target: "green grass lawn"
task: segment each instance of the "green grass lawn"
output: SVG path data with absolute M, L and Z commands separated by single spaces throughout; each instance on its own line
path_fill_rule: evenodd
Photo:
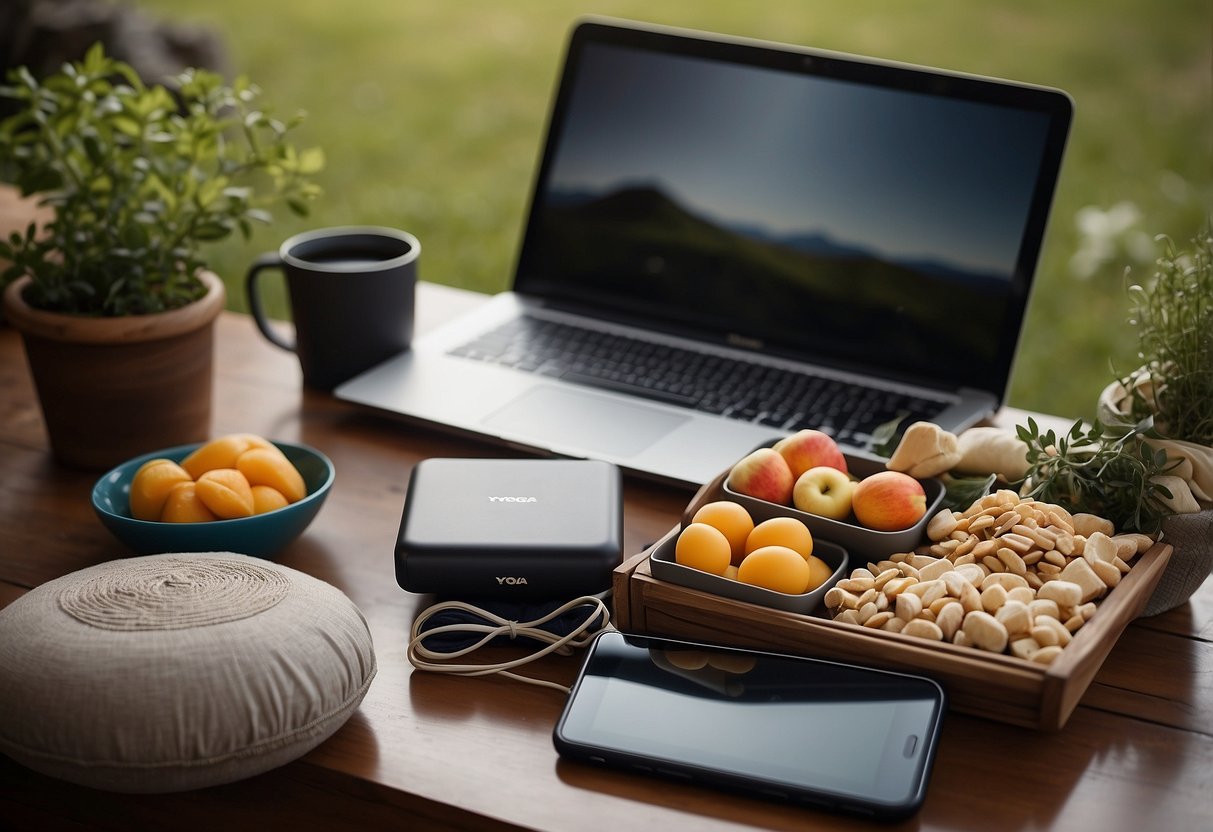
M 252 258 L 298 230 L 327 225 L 370 223 L 401 227 L 423 241 L 422 278 L 490 292 L 506 288 L 566 31 L 576 16 L 595 13 L 781 41 L 1059 87 L 1076 99 L 1076 114 L 1011 390 L 1011 405 L 1076 417 L 1093 415 L 1095 398 L 1116 370 L 1129 370 L 1135 353 L 1122 275 L 1127 259 L 1117 256 L 1087 279 L 1074 275 L 1070 261 L 1081 245 L 1075 217 L 1086 205 L 1105 209 L 1126 200 L 1141 214 L 1135 230 L 1187 242 L 1206 220 L 1213 200 L 1213 4 L 1208 0 L 899 0 L 697 0 L 572 2 L 568 0 L 355 0 L 142 0 L 137 4 L 158 18 L 208 25 L 223 35 L 233 71 L 247 74 L 265 89 L 265 102 L 284 115 L 301 107 L 309 117 L 297 134 L 299 144 L 321 146 L 326 153 L 325 194 L 305 221 L 281 213 L 272 227 L 258 230 L 251 241 L 224 241 L 213 250 L 215 268 L 232 288 L 230 306 L 243 310 L 243 272 Z M 1148 276 L 1149 265 L 1134 267 L 1140 280 Z M 271 309 L 287 314 L 280 297 Z

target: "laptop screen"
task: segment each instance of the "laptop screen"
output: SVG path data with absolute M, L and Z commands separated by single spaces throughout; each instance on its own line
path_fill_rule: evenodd
M 1072 111 L 1061 92 L 826 54 L 586 23 L 575 31 L 550 123 L 516 275 L 515 290 L 652 327 L 947 389 L 970 386 L 1004 396 Z

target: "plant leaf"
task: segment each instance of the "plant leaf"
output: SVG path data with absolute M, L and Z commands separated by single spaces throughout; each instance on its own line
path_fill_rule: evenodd
M 181 72 L 175 93 L 160 85 L 145 85 L 131 66 L 107 56 L 100 41 L 89 48 L 83 59 L 39 81 L 25 66 L 12 70 L 0 94 L 17 102 L 16 112 L 0 121 L 0 157 L 23 195 L 41 194 L 40 203 L 55 210 L 41 237 L 13 235 L 1 250 L 14 268 L 35 276 L 31 297 L 41 307 L 92 315 L 147 311 L 185 303 L 201 294 L 202 284 L 178 273 L 183 267 L 188 275 L 205 264 L 201 248 L 238 230 L 248 236 L 254 223 L 272 220 L 266 206 L 280 201 L 302 216 L 320 189 L 307 177 L 323 168 L 324 156 L 318 149 L 296 150 L 284 135 L 299 121 L 282 122 L 265 106 L 252 107 L 261 90 L 243 78 L 228 88 L 219 74 L 200 69 Z

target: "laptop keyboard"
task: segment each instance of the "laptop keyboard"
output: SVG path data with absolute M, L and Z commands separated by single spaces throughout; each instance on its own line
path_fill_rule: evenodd
M 786 430 L 815 428 L 829 433 L 842 443 L 857 448 L 868 447 L 874 429 L 899 417 L 903 425 L 932 417 L 945 409 L 943 402 L 750 362 L 523 315 L 448 352 L 452 355 L 493 363 L 598 388 L 621 391 L 644 398 Z

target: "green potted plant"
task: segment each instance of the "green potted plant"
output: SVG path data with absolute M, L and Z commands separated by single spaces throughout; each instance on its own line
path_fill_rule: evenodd
M 236 232 L 249 236 L 253 223 L 270 221 L 267 206 L 280 201 L 301 216 L 320 189 L 309 178 L 324 165 L 319 150 L 298 151 L 286 138 L 301 117 L 282 123 L 258 107 L 259 90 L 243 78 L 230 85 L 206 70 L 187 70 L 166 86 L 145 84 L 130 66 L 106 56 L 98 43 L 82 59 L 41 82 L 23 67 L 12 71 L 0 94 L 19 103 L 21 109 L 0 123 L 0 174 L 53 211 L 51 220 L 0 241 L 0 260 L 12 263 L 0 276 L 6 318 L 22 335 L 55 457 L 70 465 L 101 469 L 147 449 L 206 439 L 210 428 L 214 321 L 226 300 L 222 281 L 207 269 L 201 248 Z
M 1213 571 L 1213 225 L 1193 240 L 1190 251 L 1177 250 L 1168 239 L 1150 280 L 1130 284 L 1130 320 L 1137 332 L 1139 367 L 1105 387 L 1098 401 L 1097 419 L 1089 428 L 1077 423 L 1066 437 L 1040 432 L 1033 422 L 1019 429 L 1019 436 L 1027 445 L 1029 471 L 1023 488 L 1037 497 L 1107 517 L 1120 529 L 1159 535 L 1173 546 L 1172 559 L 1144 613 L 1157 614 L 1185 602 Z

